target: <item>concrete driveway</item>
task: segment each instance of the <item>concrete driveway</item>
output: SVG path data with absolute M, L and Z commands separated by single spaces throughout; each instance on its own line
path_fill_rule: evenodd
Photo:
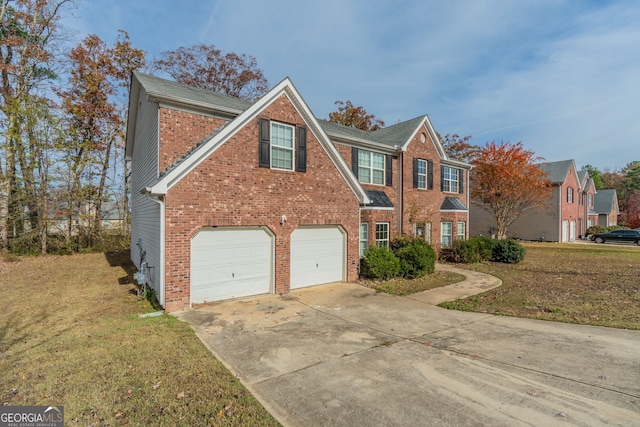
M 417 298 L 399 297 L 378 293 L 355 284 L 338 283 L 299 290 L 285 296 L 271 295 L 218 303 L 179 313 L 179 318 L 192 324 L 201 340 L 247 387 L 262 404 L 285 426 L 514 426 L 520 425 L 640 426 L 640 332 L 521 319 L 444 310 Z

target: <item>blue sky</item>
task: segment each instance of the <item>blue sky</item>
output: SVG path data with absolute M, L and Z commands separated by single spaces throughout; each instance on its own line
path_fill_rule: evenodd
M 119 29 L 127 30 L 134 45 L 146 51 L 151 61 L 164 51 L 201 43 L 213 44 L 223 51 L 253 55 L 272 86 L 289 76 L 316 116 L 327 119 L 337 100 L 351 100 L 390 125 L 427 113 L 439 134 L 453 133 L 472 136 L 471 142 L 480 146 L 491 141 L 520 142 L 547 161 L 574 159 L 579 169 L 588 163 L 602 170 L 615 170 L 640 157 L 640 1 L 518 0 L 387 1 L 383 0 L 224 0 L 216 1 L 194 0 L 96 0 L 82 2 L 62 23 L 78 43 L 86 34 L 96 34 L 111 45 Z

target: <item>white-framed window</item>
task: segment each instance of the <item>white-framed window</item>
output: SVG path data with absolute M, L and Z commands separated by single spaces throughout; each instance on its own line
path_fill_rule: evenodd
M 588 201 L 588 205 L 586 205 L 590 207 L 593 206 L 593 195 L 590 193 L 588 193 L 587 196 Z
M 364 257 L 365 252 L 368 248 L 369 232 L 369 224 L 367 223 L 360 223 L 360 234 L 359 238 L 360 244 L 359 249 L 360 257 Z
M 464 222 L 457 222 L 457 232 L 456 239 L 464 240 L 466 236 L 466 223 Z
M 573 203 L 574 197 L 574 190 L 572 187 L 568 187 L 567 190 L 567 203 Z
M 443 248 L 447 248 L 451 246 L 452 242 L 452 229 L 453 223 L 451 222 L 442 222 L 441 225 L 441 245 Z
M 358 180 L 362 183 L 384 185 L 385 181 L 385 155 L 383 154 L 362 150 L 358 150 Z
M 414 236 L 420 237 L 424 239 L 427 243 L 431 243 L 431 222 L 420 222 L 413 224 L 414 232 Z
M 389 247 L 389 223 L 376 223 L 376 232 L 375 236 L 376 240 L 376 246 Z
M 427 161 L 421 159 L 417 159 L 417 188 L 419 188 L 423 189 L 427 188 Z
M 273 122 L 271 122 L 271 166 L 273 169 L 292 170 L 294 166 L 294 127 L 289 125 Z
M 446 166 L 442 166 L 442 174 L 441 178 L 442 182 L 442 191 L 446 192 L 459 193 L 459 169 L 453 168 Z
M 593 227 L 595 225 L 595 221 L 592 219 L 588 219 L 587 223 L 588 227 Z

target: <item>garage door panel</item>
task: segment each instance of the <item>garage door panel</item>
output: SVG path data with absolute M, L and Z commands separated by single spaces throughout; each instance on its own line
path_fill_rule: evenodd
M 291 236 L 291 289 L 339 281 L 343 280 L 343 267 L 345 258 L 344 247 L 344 235 L 338 227 L 328 227 L 308 228 L 302 227 L 294 231 Z
M 223 229 L 221 230 L 205 230 L 200 232 L 192 239 L 191 252 L 191 302 L 198 303 L 261 294 L 270 292 L 272 272 L 272 237 L 262 229 Z

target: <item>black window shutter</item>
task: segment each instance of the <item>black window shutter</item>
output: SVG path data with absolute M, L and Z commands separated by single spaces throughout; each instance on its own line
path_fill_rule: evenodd
M 441 165 L 440 170 L 440 191 L 444 191 L 444 178 L 443 180 L 444 172 L 444 166 Z
M 427 162 L 427 187 L 429 190 L 433 190 L 433 163 L 430 159 Z
M 418 171 L 419 159 L 414 158 L 413 161 L 413 188 L 418 188 Z
M 269 168 L 270 166 L 270 119 L 261 118 L 259 121 L 259 166 Z
M 459 184 L 459 194 L 463 194 L 464 193 L 465 171 L 461 169 L 458 170 Z
M 306 172 L 307 154 L 307 150 L 306 133 L 307 129 L 304 127 L 297 127 L 297 136 L 296 169 L 297 172 Z
M 392 175 L 393 177 L 392 156 L 387 154 L 386 159 L 386 186 L 392 186 L 393 184 L 393 180 Z
M 354 147 L 352 147 L 352 170 L 356 177 L 358 177 L 358 149 Z

